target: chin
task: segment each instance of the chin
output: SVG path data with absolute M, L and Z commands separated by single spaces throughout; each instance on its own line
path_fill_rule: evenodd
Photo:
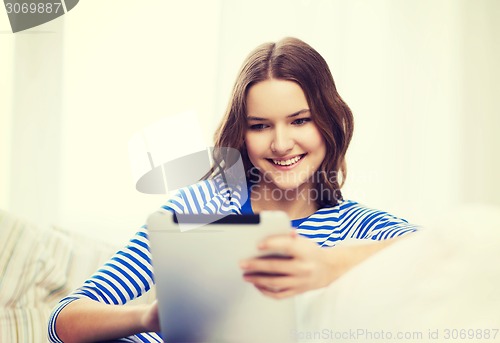
M 291 192 L 299 189 L 299 186 L 295 185 L 287 185 L 277 184 L 273 184 L 275 188 L 283 191 L 287 191 Z
M 274 180 L 268 183 L 272 186 L 271 187 L 279 189 L 283 191 L 298 191 L 304 188 L 307 188 L 308 186 L 306 182 L 282 182 Z

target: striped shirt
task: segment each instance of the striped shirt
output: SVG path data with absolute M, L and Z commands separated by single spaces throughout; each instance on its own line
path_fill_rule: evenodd
M 48 325 L 49 342 L 61 342 L 55 330 L 56 317 L 64 307 L 76 299 L 86 298 L 108 304 L 122 305 L 140 296 L 149 290 L 154 283 L 147 229 L 144 225 L 130 241 L 128 245 L 117 253 L 79 288 L 68 296 L 62 299 L 52 312 Z M 346 239 L 361 239 L 384 240 L 416 231 L 418 227 L 385 212 L 367 208 L 353 201 L 345 200 L 333 207 L 322 208 L 306 218 L 291 221 L 299 234 L 313 240 L 321 247 L 331 247 Z M 250 202 L 241 188 L 231 189 L 220 178 L 210 179 L 180 190 L 162 207 L 162 211 L 199 214 L 253 214 Z M 158 333 L 141 333 L 121 340 L 124 342 L 163 342 Z

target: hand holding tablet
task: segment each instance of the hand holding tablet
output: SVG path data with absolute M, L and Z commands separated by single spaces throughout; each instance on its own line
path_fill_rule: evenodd
M 286 255 L 280 252 L 267 252 L 269 253 L 259 254 L 255 257 L 254 258 L 261 260 L 289 260 L 293 259 L 293 257 L 288 255 Z M 275 272 L 267 271 L 247 271 L 249 272 L 244 272 L 243 275 L 245 277 L 257 276 L 262 277 L 278 277 L 287 276 L 287 274 Z
M 269 341 L 286 343 L 294 341 L 290 335 L 295 328 L 295 311 L 292 299 L 278 301 L 262 295 L 261 290 L 246 282 L 237 263 L 255 255 L 261 261 L 287 261 L 286 257 L 275 255 L 279 250 L 259 250 L 259 243 L 265 241 L 270 237 L 289 236 L 291 231 L 289 218 L 282 212 L 264 212 L 253 217 L 236 215 L 221 216 L 214 221 L 201 215 L 196 216 L 179 216 L 180 223 L 175 223 L 172 213 L 158 212 L 148 218 L 148 227 L 157 291 L 160 325 L 164 339 L 169 342 L 235 342 L 248 343 Z M 180 224 L 185 224 L 190 230 L 181 230 Z M 269 274 L 265 277 L 278 278 Z
M 311 240 L 300 236 L 295 232 L 290 232 L 285 234 L 268 236 L 258 244 L 259 254 L 252 258 L 242 260 L 240 264 L 243 274 L 243 278 L 254 286 L 262 293 L 267 296 L 278 299 L 288 298 L 311 290 L 324 287 L 337 277 L 339 263 L 343 260 L 337 255 L 338 249 L 323 249 Z

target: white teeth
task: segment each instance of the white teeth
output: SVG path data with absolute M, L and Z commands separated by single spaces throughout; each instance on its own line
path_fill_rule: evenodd
M 289 166 L 298 162 L 301 158 L 301 156 L 296 156 L 296 157 L 286 160 L 273 160 L 273 163 L 278 165 L 285 166 Z

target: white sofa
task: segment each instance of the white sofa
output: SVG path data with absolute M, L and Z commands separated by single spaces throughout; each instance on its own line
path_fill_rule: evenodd
M 447 215 L 434 227 L 408 237 L 382 251 L 356 267 L 328 287 L 297 296 L 299 326 L 295 334 L 299 342 L 355 342 L 413 341 L 417 342 L 468 341 L 500 342 L 500 208 L 484 206 L 467 206 Z M 0 343 L 23 342 L 45 342 L 48 316 L 56 301 L 78 286 L 118 248 L 113 246 L 55 228 L 41 229 L 0 210 Z M 396 338 L 398 334 L 422 334 L 420 336 Z M 154 291 L 140 301 L 151 301 L 154 297 Z
M 16 343 L 47 342 L 47 323 L 50 312 L 56 303 L 63 297 L 77 287 L 112 255 L 118 247 L 58 228 L 40 228 L 5 211 L 0 210 L 0 343 Z M 154 297 L 154 292 L 150 294 L 140 302 L 151 301 Z
M 298 298 L 300 306 L 299 317 L 300 326 L 296 334 L 304 342 L 386 342 L 390 341 L 407 342 L 500 342 L 500 208 L 486 205 L 467 205 L 445 214 L 428 228 L 409 236 L 378 253 L 354 268 L 328 287 L 307 293 Z

